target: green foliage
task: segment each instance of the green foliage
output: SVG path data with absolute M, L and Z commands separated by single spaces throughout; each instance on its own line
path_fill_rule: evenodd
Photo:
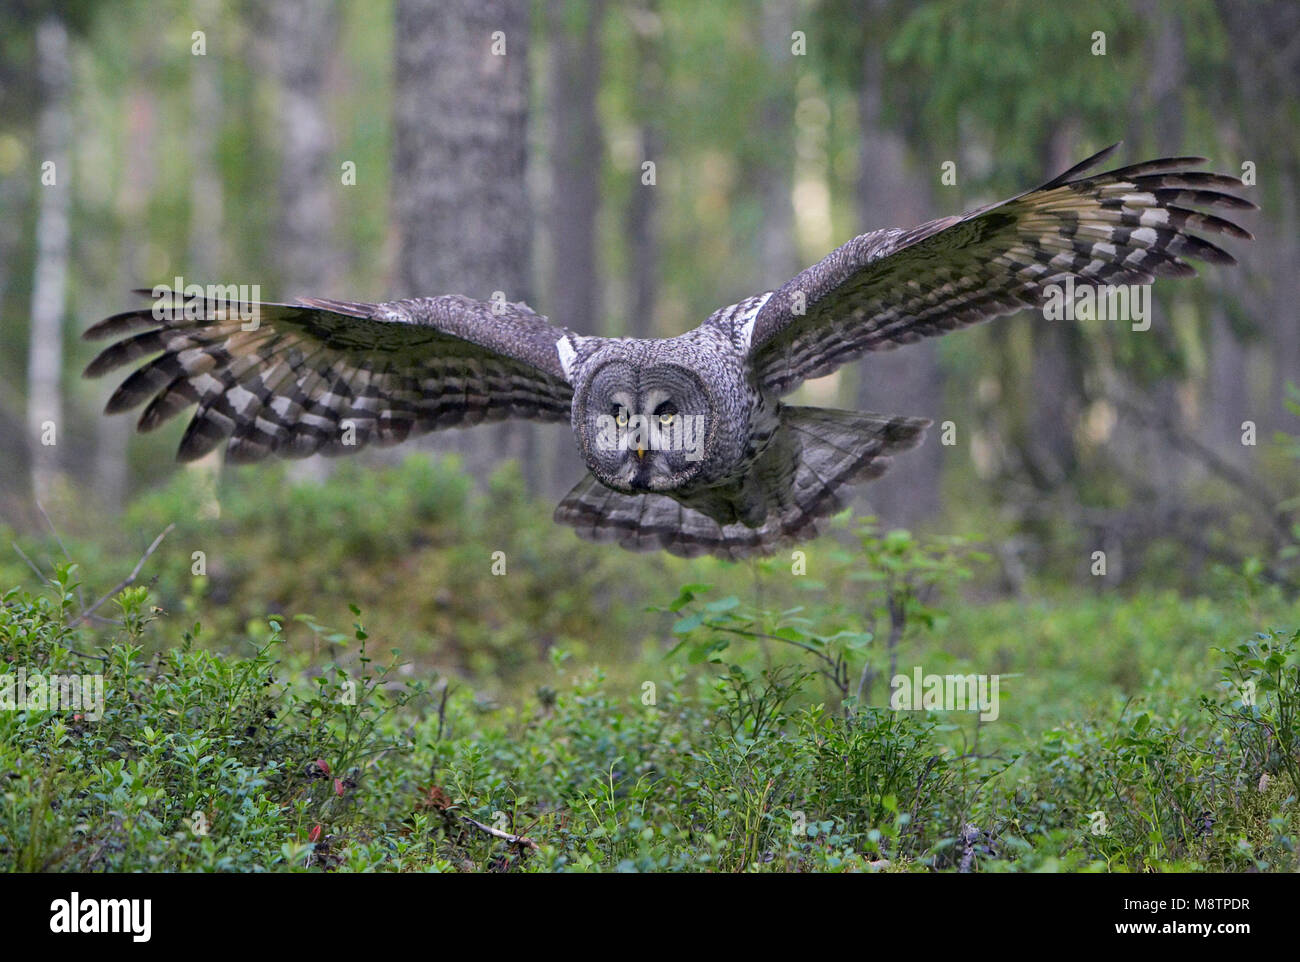
M 10 591 L 0 607 L 0 655 L 8 672 L 103 675 L 104 717 L 73 710 L 0 710 L 0 868 L 112 870 L 416 870 L 969 871 L 1295 868 L 1297 719 L 1300 703 L 1293 633 L 1268 632 L 1219 657 L 1210 653 L 1265 624 L 1300 624 L 1296 601 L 1249 565 L 1202 598 L 1163 592 L 1044 593 L 1034 601 L 986 599 L 988 558 L 964 540 L 923 537 L 841 517 L 832 536 L 751 566 L 641 556 L 582 545 L 525 496 L 517 473 L 502 472 L 477 494 L 452 463 L 413 459 L 386 471 L 342 469 L 325 485 L 287 485 L 278 474 L 235 473 L 214 489 L 189 472 L 132 508 L 126 530 L 78 530 L 21 543 L 44 594 Z M 903 663 L 956 674 L 997 673 L 1003 681 L 999 719 L 981 723 L 972 712 L 887 711 L 869 682 Z M 175 525 L 132 583 L 89 610 L 165 525 Z M 639 599 L 684 584 L 662 611 L 645 612 Z M 3 577 L 35 577 L 16 553 Z M 370 652 L 396 648 L 413 659 L 374 661 Z M 507 575 L 490 574 L 495 550 L 506 554 Z M 194 574 L 194 551 L 205 552 L 206 574 Z
M 416 656 L 506 680 L 531 671 L 550 646 L 563 645 L 577 653 L 627 650 L 651 634 L 634 599 L 643 580 L 683 567 L 676 559 L 643 559 L 590 546 L 550 520 L 550 508 L 528 494 L 515 467 L 504 467 L 479 491 L 455 459 L 414 455 L 387 469 L 344 460 L 327 483 L 289 483 L 281 469 L 229 472 L 216 484 L 199 472 L 183 472 L 135 503 L 112 528 L 86 520 L 52 536 L 20 538 L 19 547 L 45 573 L 70 550 L 96 577 L 87 594 L 103 593 L 125 574 L 159 531 L 175 524 L 147 565 L 157 602 L 164 610 L 202 621 L 214 638 L 237 637 L 270 614 L 309 612 L 322 617 L 352 601 L 367 611 L 372 629 Z M 8 547 L 0 558 L 1 583 L 33 582 L 33 572 Z M 328 646 L 318 634 L 307 639 L 300 631 L 291 643 L 308 643 L 316 653 Z M 81 512 L 50 506 L 55 517 L 85 518 Z M 501 552 L 504 575 L 494 575 L 496 552 Z
M 987 555 L 970 547 L 963 538 L 935 537 L 919 539 L 903 529 L 882 533 L 873 518 L 860 519 L 853 531 L 859 546 L 852 550 L 838 543 L 827 549 L 828 575 L 832 597 L 852 597 L 851 605 L 830 608 L 830 627 L 822 627 L 803 605 L 770 614 L 742 604 L 734 594 L 704 603 L 699 597 L 712 589 L 707 585 L 687 584 L 667 609 L 679 614 L 672 631 L 683 638 L 672 651 L 686 650 L 690 663 L 719 662 L 734 638 L 779 645 L 801 652 L 829 683 L 830 693 L 850 711 L 870 696 L 875 678 L 887 664 L 890 679 L 897 674 L 898 647 L 909 633 L 933 628 L 944 616 L 934 603 L 939 592 L 973 576 L 970 565 L 987 561 Z M 809 588 L 829 587 L 814 581 Z
M 1198 698 L 1159 676 L 1138 695 L 1036 736 L 1004 727 L 978 752 L 944 713 L 861 707 L 847 716 L 809 699 L 809 670 L 739 654 L 720 677 L 693 675 L 674 660 L 649 663 L 655 698 L 594 671 L 548 686 L 519 708 L 498 708 L 460 688 L 433 691 L 394 659 L 378 668 L 368 653 L 374 639 L 359 618 L 347 634 L 307 621 L 336 654 L 320 668 L 286 648 L 284 624 L 274 618 L 245 640 L 247 656 L 215 655 L 197 646 L 198 626 L 154 658 L 144 658 L 140 641 L 157 615 L 144 588 L 121 591 L 117 636 L 92 654 L 75 622 L 75 570 L 64 564 L 44 598 L 10 590 L 0 607 L 0 645 L 10 673 L 103 676 L 103 708 L 30 705 L 0 712 L 0 866 L 6 870 L 793 871 L 1213 868 L 1217 870 L 1295 870 L 1298 814 L 1295 762 L 1300 746 L 1300 634 L 1271 631 L 1226 652 L 1221 689 Z M 704 616 L 693 629 L 728 630 L 733 603 L 699 602 L 699 586 L 687 586 L 676 605 Z M 756 611 L 754 619 L 776 625 L 780 612 Z M 572 659 L 557 653 L 554 668 L 563 676 Z
M 1228 693 L 1223 703 L 1207 700 L 1207 709 L 1215 713 L 1226 726 L 1247 770 L 1273 775 L 1284 774 L 1289 781 L 1293 794 L 1300 798 L 1300 632 L 1290 635 L 1274 630 L 1267 634 L 1262 633 L 1223 653 L 1227 660 L 1222 669 L 1224 687 Z
M 599 671 L 566 677 L 572 658 L 555 653 L 556 682 L 519 707 L 498 708 L 460 687 L 435 689 L 394 658 L 379 668 L 368 653 L 376 641 L 359 617 L 347 633 L 304 619 L 336 656 L 317 668 L 285 644 L 285 622 L 272 618 L 241 640 L 249 654 L 223 657 L 198 647 L 198 626 L 150 659 L 140 643 L 158 614 L 146 590 L 131 587 L 117 597 L 116 635 L 91 652 L 77 621 L 76 570 L 65 564 L 42 597 L 11 590 L 0 605 L 0 647 L 10 673 L 103 676 L 103 710 L 31 704 L 0 712 L 0 867 L 6 870 L 488 870 L 710 871 L 1295 869 L 1298 816 L 1294 765 L 1300 745 L 1300 635 L 1271 631 L 1226 652 L 1220 689 L 1196 698 L 1185 686 L 1157 676 L 1135 697 L 1110 700 L 1082 719 L 1035 735 L 1000 725 L 976 751 L 946 713 L 861 707 L 846 716 L 810 698 L 808 670 L 789 664 L 760 665 L 758 651 L 740 652 L 720 677 L 690 672 L 675 659 L 647 663 L 650 687 L 611 682 Z M 676 604 L 703 616 L 696 629 L 726 632 L 736 605 L 699 600 L 700 586 L 686 586 Z M 754 619 L 774 626 L 781 613 L 757 610 Z
M 29 686 L 36 677 L 101 675 L 103 715 L 85 703 L 77 710 L 22 709 L 0 712 L 0 769 L 6 776 L 0 820 L 0 863 L 10 870 L 262 870 L 308 865 L 313 851 L 308 842 L 314 825 L 329 824 L 336 832 L 358 825 L 363 817 L 355 788 L 361 772 L 376 757 L 407 744 L 390 720 L 424 689 L 417 682 L 390 689 L 393 666 L 374 669 L 366 653 L 364 630 L 358 624 L 353 635 L 361 646 L 346 667 L 331 664 L 312 679 L 285 668 L 281 625 L 273 620 L 251 656 L 228 660 L 194 646 L 198 626 L 179 645 L 148 661 L 141 656 L 140 635 L 151 618 L 145 589 L 127 589 L 118 598 L 122 627 L 119 639 L 96 655 L 81 653 L 79 635 L 67 628 L 62 604 L 11 591 L 0 614 L 0 638 L 12 671 L 22 666 Z

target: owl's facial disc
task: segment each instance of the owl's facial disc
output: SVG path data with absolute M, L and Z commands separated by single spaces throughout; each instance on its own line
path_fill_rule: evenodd
M 605 364 L 592 374 L 575 412 L 578 440 L 589 470 L 604 484 L 623 493 L 664 492 L 684 486 L 702 470 L 713 433 L 713 405 L 699 376 L 676 363 L 639 367 L 620 359 Z

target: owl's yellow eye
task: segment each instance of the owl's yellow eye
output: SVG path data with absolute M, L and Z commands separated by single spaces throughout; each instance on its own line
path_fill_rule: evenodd
M 657 407 L 654 413 L 658 418 L 661 425 L 666 426 L 670 425 L 678 412 L 676 405 L 671 400 L 666 400 Z
M 616 421 L 619 426 L 627 426 L 629 419 L 629 417 L 626 409 L 620 408 L 617 413 L 616 417 Z

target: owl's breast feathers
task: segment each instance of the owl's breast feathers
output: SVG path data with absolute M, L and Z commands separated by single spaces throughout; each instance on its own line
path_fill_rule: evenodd
M 579 535 L 589 540 L 614 542 L 631 550 L 664 550 L 687 558 L 705 553 L 734 560 L 768 553 L 815 536 L 822 521 L 844 507 L 844 486 L 879 476 L 887 469 L 892 455 L 917 445 L 929 420 L 790 406 L 780 408 L 778 429 L 746 473 L 723 483 L 676 492 L 672 496 L 656 494 L 628 495 L 609 490 L 588 474 L 557 507 L 554 520 L 574 527 Z

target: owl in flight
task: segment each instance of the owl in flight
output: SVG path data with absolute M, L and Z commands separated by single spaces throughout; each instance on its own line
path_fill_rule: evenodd
M 554 325 L 522 303 L 486 302 L 450 295 L 369 304 L 314 298 L 235 311 L 224 300 L 180 298 L 107 318 L 86 331 L 87 339 L 119 337 L 85 369 L 90 377 L 148 358 L 111 396 L 105 413 L 123 412 L 148 401 L 137 426 L 145 432 L 197 404 L 177 454 L 181 461 L 197 459 L 226 441 L 230 461 L 347 453 L 371 443 L 386 445 L 429 431 L 511 418 L 569 422 L 588 473 L 561 502 L 553 517 L 588 539 L 616 542 L 625 548 L 740 559 L 815 536 L 819 521 L 843 507 L 846 485 L 881 476 L 893 455 L 920 443 L 926 419 L 784 404 L 782 396 L 856 358 L 1045 303 L 1053 284 L 1148 284 L 1158 275 L 1189 276 L 1196 272 L 1182 257 L 1232 265 L 1234 257 L 1196 234 L 1252 235 L 1224 218 L 1192 208 L 1251 209 L 1256 205 L 1225 191 L 1242 185 L 1231 177 L 1185 170 L 1204 158 L 1168 158 L 1085 177 L 1117 144 L 1042 185 L 1008 200 L 908 229 L 882 229 L 856 237 L 783 285 L 714 312 L 698 327 L 677 337 L 647 340 L 585 336 Z

